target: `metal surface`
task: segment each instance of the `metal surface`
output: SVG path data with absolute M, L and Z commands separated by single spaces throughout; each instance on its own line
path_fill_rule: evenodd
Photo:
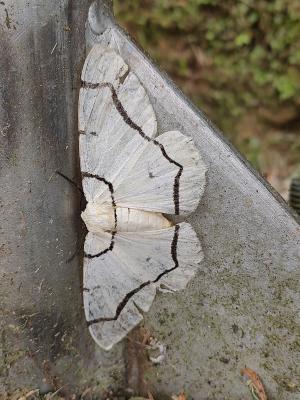
M 86 383 L 105 387 L 112 382 L 111 369 L 116 380 L 122 381 L 123 376 L 117 373 L 122 365 L 121 353 L 116 349 L 114 359 L 96 349 L 85 325 L 81 296 L 81 272 L 82 252 L 67 262 L 80 246 L 82 227 L 80 219 L 80 193 L 73 186 L 56 174 L 56 169 L 80 183 L 78 167 L 77 101 L 80 82 L 80 74 L 85 56 L 85 27 L 89 3 L 78 0 L 69 1 L 6 0 L 0 3 L 0 147 L 1 226 L 0 231 L 1 271 L 0 290 L 1 295 L 0 398 L 4 391 L 13 391 L 20 387 L 39 388 L 45 391 L 62 387 L 61 393 L 73 393 L 72 385 L 82 392 Z
M 63 387 L 62 393 L 83 392 L 88 386 L 98 391 L 110 387 L 124 386 L 125 368 L 121 344 L 108 354 L 95 347 L 84 323 L 80 290 L 82 254 L 67 262 L 77 248 L 82 229 L 79 216 L 80 194 L 54 172 L 59 170 L 74 180 L 78 179 L 78 170 L 76 106 L 80 71 L 84 56 L 84 28 L 89 2 L 10 0 L 0 4 L 0 57 L 1 223 L 1 282 L 1 329 L 0 393 L 26 386 L 32 388 Z M 201 238 L 205 254 L 205 260 L 198 275 L 185 291 L 174 295 L 159 293 L 144 324 L 167 348 L 167 357 L 162 365 L 145 368 L 145 362 L 133 339 L 127 348 L 128 382 L 134 387 L 141 387 L 141 381 L 146 380 L 152 392 L 169 395 L 184 390 L 195 399 L 246 398 L 247 388 L 239 376 L 239 370 L 246 365 L 260 373 L 271 399 L 294 400 L 299 399 L 299 300 L 300 228 L 282 200 L 275 198 L 260 178 L 256 176 L 210 124 L 166 78 L 114 23 L 110 10 L 110 2 L 100 1 L 90 10 L 87 32 L 87 47 L 108 27 L 113 27 L 112 35 L 122 56 L 143 82 L 157 114 L 160 132 L 170 129 L 178 129 L 194 138 L 209 168 L 207 188 L 197 212 L 189 218 Z
M 300 329 L 299 322 L 300 228 L 284 201 L 259 177 L 225 141 L 206 119 L 143 54 L 120 28 L 116 27 L 111 30 L 111 37 L 122 56 L 142 82 L 150 97 L 158 118 L 159 132 L 176 129 L 194 138 L 208 167 L 208 181 L 206 191 L 197 211 L 189 218 L 202 240 L 205 256 L 198 275 L 185 291 L 174 295 L 162 294 L 157 296 L 145 324 L 156 337 L 167 346 L 167 356 L 163 365 L 150 367 L 144 374 L 153 393 L 170 395 L 184 389 L 193 399 L 245 398 L 248 390 L 240 377 L 240 369 L 247 366 L 259 373 L 265 383 L 270 398 L 285 400 L 297 400 L 300 395 Z M 88 30 L 88 43 L 97 41 L 96 35 L 91 38 Z

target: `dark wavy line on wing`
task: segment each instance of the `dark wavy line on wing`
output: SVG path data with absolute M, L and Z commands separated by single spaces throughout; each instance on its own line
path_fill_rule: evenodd
M 112 251 L 114 246 L 114 240 L 117 228 L 117 216 L 116 205 L 114 197 L 114 189 L 112 183 L 108 181 L 104 178 L 97 175 L 86 172 L 82 172 L 82 177 L 89 178 L 93 178 L 98 180 L 104 183 L 108 188 L 110 192 L 111 197 L 112 207 L 114 211 L 114 230 L 111 234 L 111 239 L 109 247 L 99 253 L 93 255 L 86 253 L 84 253 L 84 257 L 89 258 L 93 258 L 98 257 L 108 252 L 108 251 Z
M 151 284 L 151 283 L 155 283 L 159 281 L 163 276 L 176 269 L 179 265 L 177 255 L 177 248 L 179 233 L 180 226 L 175 224 L 173 239 L 171 245 L 171 254 L 174 265 L 173 267 L 163 272 L 157 276 L 155 280 L 142 283 L 141 285 L 129 292 L 119 304 L 117 307 L 115 315 L 113 317 L 109 317 L 95 318 L 91 320 L 87 321 L 87 325 L 90 326 L 97 323 L 117 320 L 122 311 L 133 296 L 145 287 Z M 90 290 L 85 288 L 85 292 Z
M 112 97 L 112 99 L 116 109 L 122 117 L 125 123 L 135 130 L 146 140 L 150 142 L 159 147 L 164 158 L 168 160 L 172 164 L 176 165 L 179 169 L 174 179 L 173 190 L 173 195 L 174 207 L 175 215 L 179 215 L 180 210 L 179 205 L 179 194 L 180 178 L 182 174 L 183 170 L 183 166 L 179 163 L 171 158 L 167 153 L 163 145 L 157 140 L 151 138 L 144 133 L 141 127 L 136 124 L 129 116 L 122 104 L 118 98 L 116 91 L 114 87 L 111 83 L 107 82 L 99 83 L 94 83 L 83 81 L 81 81 L 81 87 L 85 89 L 97 89 L 106 87 L 110 89 Z

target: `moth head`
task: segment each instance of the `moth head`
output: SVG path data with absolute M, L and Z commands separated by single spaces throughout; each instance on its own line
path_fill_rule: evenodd
M 99 205 L 92 202 L 89 202 L 86 207 L 86 209 L 82 212 L 81 216 L 88 230 L 89 231 L 94 233 L 106 231 L 112 231 L 115 227 L 115 223 L 114 210 L 111 205 Z

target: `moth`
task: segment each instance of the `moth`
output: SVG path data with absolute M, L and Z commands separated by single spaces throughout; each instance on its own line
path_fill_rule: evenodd
M 143 318 L 143 314 L 149 310 L 157 290 L 172 292 L 183 289 L 195 274 L 203 257 L 199 240 L 191 225 L 185 222 L 173 223 L 165 215 L 187 215 L 196 209 L 204 189 L 206 168 L 192 140 L 178 131 L 165 132 L 158 136 L 156 117 L 148 96 L 142 84 L 115 49 L 100 43 L 94 46 L 87 57 L 82 72 L 82 82 L 79 98 L 79 140 L 82 183 L 87 205 L 82 216 L 88 230 L 84 247 L 83 297 L 85 314 L 90 333 L 98 345 L 107 350 L 126 336 Z

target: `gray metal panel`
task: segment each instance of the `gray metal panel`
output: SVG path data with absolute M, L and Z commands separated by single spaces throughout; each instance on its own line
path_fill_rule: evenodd
M 54 172 L 58 170 L 80 183 L 78 151 L 77 114 L 77 101 L 80 82 L 80 74 L 85 55 L 85 24 L 90 2 L 60 0 L 56 1 L 8 0 L 0 3 L 0 178 L 1 222 L 0 233 L 1 265 L 0 270 L 1 316 L 0 370 L 0 397 L 4 390 L 14 390 L 20 387 L 34 388 L 52 386 L 57 388 L 64 385 L 64 391 L 71 391 L 71 384 L 81 390 L 86 383 L 90 384 L 100 381 L 99 386 L 106 386 L 111 383 L 111 372 L 112 368 L 117 381 L 123 381 L 121 352 L 116 349 L 114 359 L 96 349 L 85 324 L 81 297 L 81 276 L 82 250 L 70 263 L 66 262 L 81 244 L 77 242 L 83 232 L 80 217 L 80 193 Z
M 203 244 L 205 259 L 198 275 L 184 292 L 173 295 L 160 293 L 146 318 L 146 325 L 157 338 L 167 345 L 167 358 L 162 366 L 149 368 L 146 373 L 147 379 L 155 391 L 169 395 L 183 389 L 195 399 L 218 398 L 240 398 L 246 395 L 247 389 L 240 377 L 240 369 L 246 366 L 252 368 L 261 375 L 271 397 L 289 400 L 299 398 L 300 382 L 299 324 L 300 228 L 282 199 L 271 191 L 269 187 L 226 142 L 207 120 L 149 60 L 132 42 L 120 28 L 114 27 L 110 33 L 121 55 L 140 79 L 150 97 L 158 118 L 160 134 L 167 130 L 178 129 L 192 137 L 199 148 L 208 167 L 208 181 L 205 194 L 197 210 L 189 219 L 196 229 Z M 89 46 L 98 39 L 88 28 L 87 39 Z M 100 19 L 98 32 L 103 31 Z M 107 26 L 106 19 L 102 25 Z

